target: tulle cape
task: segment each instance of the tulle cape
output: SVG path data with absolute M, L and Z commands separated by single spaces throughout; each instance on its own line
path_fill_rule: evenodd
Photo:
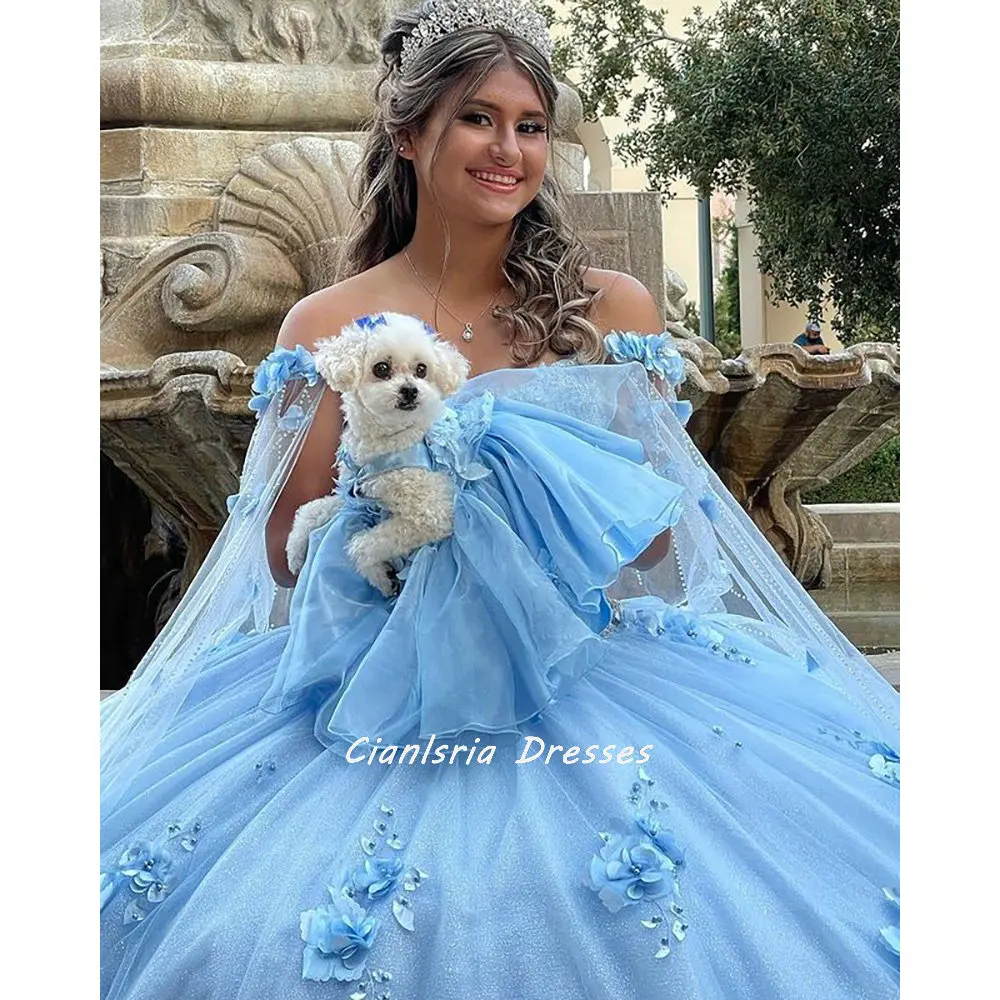
M 316 530 L 295 591 L 274 584 L 264 546 L 267 521 L 305 439 L 324 388 L 302 348 L 265 361 L 254 402 L 258 420 L 228 520 L 180 604 L 124 688 L 101 704 L 101 815 L 113 809 L 202 675 L 236 643 L 270 630 L 283 649 L 261 708 L 276 712 L 304 698 L 316 698 L 318 737 L 331 748 L 356 735 L 384 734 L 386 741 L 412 734 L 513 730 L 537 715 L 603 655 L 603 632 L 623 614 L 652 631 L 687 628 L 711 642 L 713 623 L 721 636 L 741 633 L 741 650 L 763 645 L 790 657 L 851 702 L 872 738 L 898 747 L 898 695 L 820 611 L 697 451 L 677 415 L 681 410 L 667 381 L 635 359 L 607 365 L 557 365 L 495 371 L 470 379 L 449 403 L 457 413 L 478 414 L 483 425 L 473 429 L 478 459 L 492 475 L 460 483 L 454 535 L 419 551 L 408 564 L 402 594 L 387 601 L 357 576 L 342 555 L 354 510 Z M 507 491 L 519 490 L 518 509 L 545 506 L 553 489 L 574 516 L 508 523 Z M 666 558 L 646 572 L 628 565 L 668 526 L 672 540 Z M 621 471 L 603 478 L 601 489 L 571 480 L 587 464 L 589 451 Z M 423 597 L 414 629 L 413 610 L 397 616 L 408 628 L 393 628 L 394 608 Z M 512 559 L 521 571 L 524 587 L 511 588 Z M 490 573 L 500 558 L 506 560 L 504 573 Z

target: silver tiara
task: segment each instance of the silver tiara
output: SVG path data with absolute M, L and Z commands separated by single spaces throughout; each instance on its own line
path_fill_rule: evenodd
M 535 8 L 522 0 L 452 0 L 431 0 L 426 6 L 426 14 L 403 41 L 400 56 L 400 67 L 403 71 L 418 52 L 440 38 L 457 30 L 474 27 L 484 30 L 494 30 L 523 39 L 536 48 L 547 60 L 551 61 L 552 44 L 545 19 Z

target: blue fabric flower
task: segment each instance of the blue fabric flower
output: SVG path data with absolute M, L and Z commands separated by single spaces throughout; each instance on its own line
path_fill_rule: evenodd
M 599 855 L 592 857 L 586 883 L 599 897 L 609 911 L 615 913 L 625 906 L 670 895 L 675 891 L 674 864 L 646 838 L 635 835 L 614 835 L 604 844 Z
M 252 385 L 254 394 L 249 403 L 249 408 L 256 413 L 258 419 L 266 410 L 271 400 L 281 389 L 286 381 L 295 378 L 305 378 L 309 385 L 314 385 L 318 377 L 313 356 L 303 345 L 299 344 L 293 350 L 283 347 L 277 347 L 257 366 Z
M 448 406 L 427 432 L 425 440 L 435 463 L 445 467 L 461 480 L 472 481 L 484 478 L 490 474 L 490 470 L 476 459 L 479 442 L 492 421 L 493 397 L 491 393 L 485 393 L 462 410 L 461 415 Z
M 638 827 L 675 867 L 683 864 L 685 855 L 684 851 L 677 841 L 673 831 L 663 828 L 658 817 L 647 813 L 639 813 L 635 818 Z
M 140 841 L 127 849 L 119 860 L 119 873 L 130 880 L 132 891 L 145 896 L 150 902 L 155 903 L 162 901 L 170 891 L 169 879 L 174 867 L 173 859 L 166 850 L 147 841 Z
M 362 865 L 348 872 L 344 878 L 344 888 L 350 890 L 353 899 L 359 894 L 365 895 L 369 901 L 380 899 L 392 892 L 403 870 L 403 862 L 398 858 L 390 858 L 372 857 L 365 860 Z
M 604 344 L 607 353 L 615 362 L 620 363 L 635 360 L 643 364 L 647 371 L 653 372 L 674 387 L 684 381 L 685 373 L 684 360 L 673 346 L 671 336 L 667 333 L 644 335 L 633 333 L 612 332 L 604 336 Z
M 367 916 L 365 910 L 351 899 L 330 887 L 332 903 L 302 912 L 300 918 L 300 934 L 306 945 L 303 955 L 302 978 L 325 983 L 332 978 L 338 981 L 355 981 L 363 975 L 369 952 L 375 941 L 379 924 L 376 918 Z
M 869 759 L 869 767 L 874 775 L 892 784 L 900 785 L 900 758 L 894 751 L 889 750 L 890 756 L 883 753 L 873 754 Z

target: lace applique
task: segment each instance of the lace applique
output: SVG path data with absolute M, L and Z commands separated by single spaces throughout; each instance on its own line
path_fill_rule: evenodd
M 568 406 L 560 406 L 559 410 L 566 410 L 582 421 L 601 427 L 609 426 L 614 416 L 613 404 L 594 392 L 592 383 L 578 371 L 573 370 L 585 367 L 574 359 L 564 358 L 550 364 L 539 365 L 534 369 L 540 373 L 540 377 L 529 379 L 522 383 L 505 388 L 503 395 L 505 399 L 512 399 L 551 409 L 553 398 L 568 401 Z
M 638 921 L 645 930 L 659 930 L 661 935 L 653 958 L 660 959 L 668 957 L 674 943 L 684 941 L 689 926 L 683 918 L 684 909 L 680 901 L 679 871 L 685 863 L 685 853 L 672 831 L 663 825 L 661 813 L 667 804 L 651 794 L 655 782 L 640 765 L 637 780 L 633 782 L 626 798 L 633 811 L 633 822 L 629 824 L 613 821 L 610 832 L 599 833 L 603 847 L 593 856 L 583 882 L 594 892 L 611 913 L 617 913 L 625 907 L 648 903 L 654 911 Z
M 190 855 L 196 848 L 202 828 L 201 820 L 195 819 L 187 829 L 178 821 L 170 822 L 163 836 L 155 841 L 140 840 L 125 849 L 120 858 L 117 867 L 107 872 L 100 872 L 101 911 L 109 904 L 121 887 L 127 884 L 135 896 L 124 909 L 123 921 L 127 926 L 144 920 L 156 905 L 164 900 L 176 887 L 182 877 Z
M 395 810 L 384 803 L 373 824 L 374 836 L 362 836 L 359 843 L 365 857 L 359 865 L 347 868 L 340 874 L 339 887 L 327 886 L 332 902 L 300 913 L 300 935 L 305 944 L 302 967 L 302 979 L 325 982 L 332 979 L 354 985 L 348 1000 L 391 1000 L 391 973 L 383 969 L 368 969 L 368 960 L 383 921 L 366 909 L 392 897 L 392 913 L 397 925 L 409 932 L 414 931 L 414 911 L 410 897 L 428 877 L 428 873 L 417 867 L 405 869 L 401 857 L 377 854 L 382 845 L 397 853 L 405 849 L 401 837 L 389 827 Z

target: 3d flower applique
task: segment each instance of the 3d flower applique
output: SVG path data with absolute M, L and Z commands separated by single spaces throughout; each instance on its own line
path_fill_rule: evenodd
M 854 730 L 848 735 L 844 735 L 829 727 L 821 726 L 817 729 L 822 735 L 831 737 L 835 742 L 846 744 L 866 756 L 869 770 L 872 775 L 892 785 L 900 786 L 900 753 L 890 745 L 882 741 L 868 738 L 859 730 Z
M 434 462 L 450 471 L 461 488 L 465 483 L 491 476 L 490 470 L 476 459 L 480 440 L 488 427 L 492 417 L 493 396 L 485 393 L 466 405 L 461 413 L 449 407 L 445 407 L 443 412 L 427 432 L 425 440 Z
M 155 905 L 163 901 L 176 887 L 183 873 L 188 855 L 195 850 L 202 827 L 201 821 L 196 819 L 187 827 L 176 821 L 169 824 L 165 833 L 155 841 L 140 840 L 126 848 L 121 855 L 115 868 L 100 874 L 101 911 L 111 902 L 120 887 L 127 884 L 135 896 L 125 907 L 123 918 L 124 924 L 133 924 L 145 919 Z
M 315 385 L 318 378 L 318 374 L 312 354 L 300 343 L 293 349 L 277 346 L 257 367 L 252 384 L 253 395 L 250 400 L 249 407 L 259 419 L 267 409 L 271 401 L 289 379 L 304 378 L 309 385 Z
M 878 745 L 878 749 L 869 758 L 869 769 L 874 775 L 891 784 L 900 785 L 900 756 L 894 749 L 883 743 Z
M 633 835 L 611 835 L 601 849 L 591 860 L 589 873 L 590 885 L 610 912 L 616 913 L 625 906 L 660 898 L 672 894 L 674 883 L 673 871 L 675 867 L 669 860 L 647 837 Z
M 685 361 L 674 347 L 670 333 L 644 335 L 628 332 L 612 332 L 603 337 L 606 353 L 616 362 L 638 361 L 649 371 L 663 379 L 673 387 L 685 381 Z
M 651 904 L 653 912 L 638 922 L 644 929 L 662 931 L 654 958 L 661 959 L 669 956 L 673 943 L 685 940 L 688 925 L 683 919 L 678 872 L 684 864 L 685 853 L 672 830 L 665 827 L 659 813 L 667 805 L 650 793 L 656 781 L 640 765 L 638 781 L 634 781 L 626 797 L 628 803 L 635 809 L 632 825 L 623 825 L 618 821 L 612 824 L 614 832 L 601 832 L 602 848 L 592 858 L 583 883 L 594 892 L 611 913 L 617 913 L 625 907 L 640 904 Z
M 329 887 L 332 903 L 302 912 L 300 916 L 300 934 L 306 945 L 303 954 L 302 979 L 325 982 L 333 978 L 339 981 L 356 981 L 364 975 L 368 954 L 376 939 L 379 926 L 378 918 L 370 917 L 362 907 L 337 889 Z
M 300 914 L 300 936 L 305 943 L 301 978 L 325 982 L 331 979 L 352 983 L 354 990 L 347 1000 L 391 1000 L 391 973 L 383 969 L 368 968 L 368 959 L 382 923 L 379 917 L 370 913 L 368 908 L 379 905 L 391 898 L 391 910 L 396 923 L 409 933 L 414 930 L 414 911 L 410 897 L 429 876 L 427 872 L 417 867 L 406 868 L 398 853 L 382 854 L 384 848 L 401 853 L 405 845 L 394 827 L 395 809 L 383 803 L 373 824 L 373 835 L 361 835 L 360 846 L 364 856 L 359 864 L 344 868 L 338 887 L 328 886 L 332 902 Z
M 653 595 L 628 599 L 621 603 L 621 608 L 623 624 L 643 629 L 652 635 L 670 634 L 676 639 L 702 647 L 725 659 L 753 666 L 754 660 L 736 645 L 720 630 L 701 617 L 665 603 Z

